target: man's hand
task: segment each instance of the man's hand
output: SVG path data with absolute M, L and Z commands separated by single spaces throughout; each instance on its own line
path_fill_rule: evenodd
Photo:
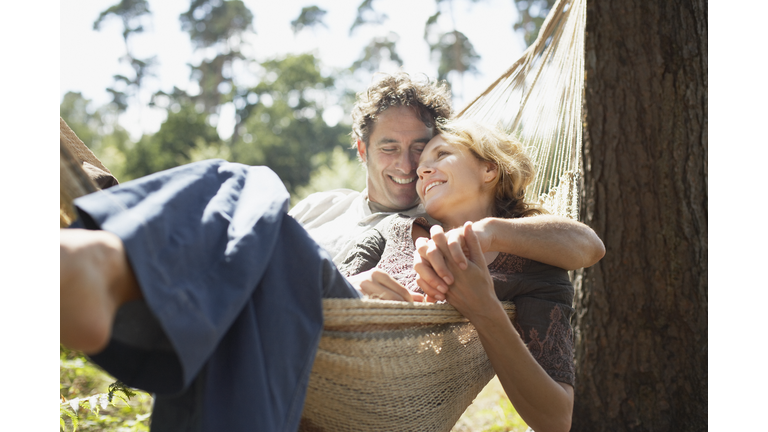
M 410 292 L 407 289 L 388 274 L 380 269 L 375 268 L 370 270 L 348 277 L 348 281 L 357 289 L 370 297 L 378 299 L 413 302 L 415 301 L 420 302 L 425 300 L 422 294 Z
M 469 251 L 465 238 L 465 227 L 456 228 L 445 233 L 441 226 L 435 225 L 430 230 L 431 239 L 420 238 L 415 242 L 416 250 L 414 258 L 414 268 L 417 273 L 416 281 L 419 286 L 429 297 L 439 300 L 444 300 L 448 285 L 454 283 L 454 277 L 447 264 L 448 259 L 462 270 L 467 269 L 468 263 L 467 258 Z M 476 239 L 482 252 L 487 252 L 491 242 L 491 236 L 484 230 L 483 220 L 473 224 Z

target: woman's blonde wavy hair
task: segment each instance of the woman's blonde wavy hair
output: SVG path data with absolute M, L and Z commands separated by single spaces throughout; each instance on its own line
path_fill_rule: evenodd
M 495 191 L 494 217 L 509 218 L 517 218 L 549 213 L 537 204 L 525 202 L 525 190 L 535 177 L 535 167 L 531 160 L 525 152 L 521 142 L 515 137 L 497 128 L 488 127 L 474 120 L 460 118 L 452 120 L 441 126 L 440 135 L 448 144 L 464 146 L 481 161 L 493 163 L 498 167 L 498 175 L 493 186 Z

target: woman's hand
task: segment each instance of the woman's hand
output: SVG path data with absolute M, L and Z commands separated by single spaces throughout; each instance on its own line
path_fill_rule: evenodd
M 422 294 L 411 292 L 384 271 L 375 268 L 347 278 L 354 288 L 366 295 L 372 298 L 387 300 L 414 302 L 415 301 L 420 302 L 425 300 Z
M 448 262 L 454 263 L 460 270 L 465 270 L 468 265 L 468 250 L 465 238 L 465 227 L 456 228 L 444 233 L 443 228 L 435 224 L 430 231 L 431 239 L 421 238 L 415 241 L 416 251 L 414 258 L 414 267 L 417 273 L 417 283 L 428 296 L 441 300 L 445 299 L 444 295 L 447 291 L 447 286 L 454 283 L 454 273 L 449 269 Z M 482 220 L 473 224 L 472 232 L 479 243 L 482 252 L 487 252 L 490 247 L 492 238 L 488 232 L 482 228 L 486 225 Z
M 477 236 L 473 229 L 473 223 L 467 222 L 460 230 L 461 241 L 466 260 L 463 266 L 452 259 L 445 260 L 444 264 L 453 276 L 454 282 L 448 285 L 448 289 L 445 295 L 445 299 L 467 318 L 471 321 L 478 317 L 483 315 L 493 306 L 499 303 L 493 288 L 493 282 L 487 266 L 486 261 Z M 444 254 L 453 253 L 444 249 L 449 246 L 436 241 L 438 249 Z

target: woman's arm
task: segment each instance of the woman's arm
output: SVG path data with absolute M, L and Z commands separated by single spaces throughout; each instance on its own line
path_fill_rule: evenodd
M 554 381 L 534 359 L 510 321 L 494 292 L 492 279 L 488 271 L 478 239 L 472 228 L 472 224 L 468 223 L 463 228 L 469 258 L 466 269 L 462 270 L 452 262 L 446 263 L 456 279 L 445 294 L 446 300 L 460 311 L 477 329 L 480 339 L 507 395 L 517 411 L 528 425 L 538 432 L 555 431 L 569 431 L 571 423 L 574 395 L 572 386 Z
M 553 380 L 536 361 L 530 353 L 498 301 L 498 308 L 491 308 L 482 315 L 474 315 L 468 318 L 477 329 L 481 342 L 506 393 L 516 410 L 527 424 L 537 432 L 558 431 L 570 431 L 574 399 L 573 387 Z

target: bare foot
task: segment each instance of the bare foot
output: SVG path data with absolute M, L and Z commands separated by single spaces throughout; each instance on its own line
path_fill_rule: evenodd
M 88 354 L 97 353 L 104 349 L 109 341 L 112 326 L 116 312 L 124 302 L 142 297 L 138 284 L 127 260 L 122 242 L 117 236 L 109 232 L 77 229 L 60 229 L 60 342 L 69 348 L 82 351 Z

